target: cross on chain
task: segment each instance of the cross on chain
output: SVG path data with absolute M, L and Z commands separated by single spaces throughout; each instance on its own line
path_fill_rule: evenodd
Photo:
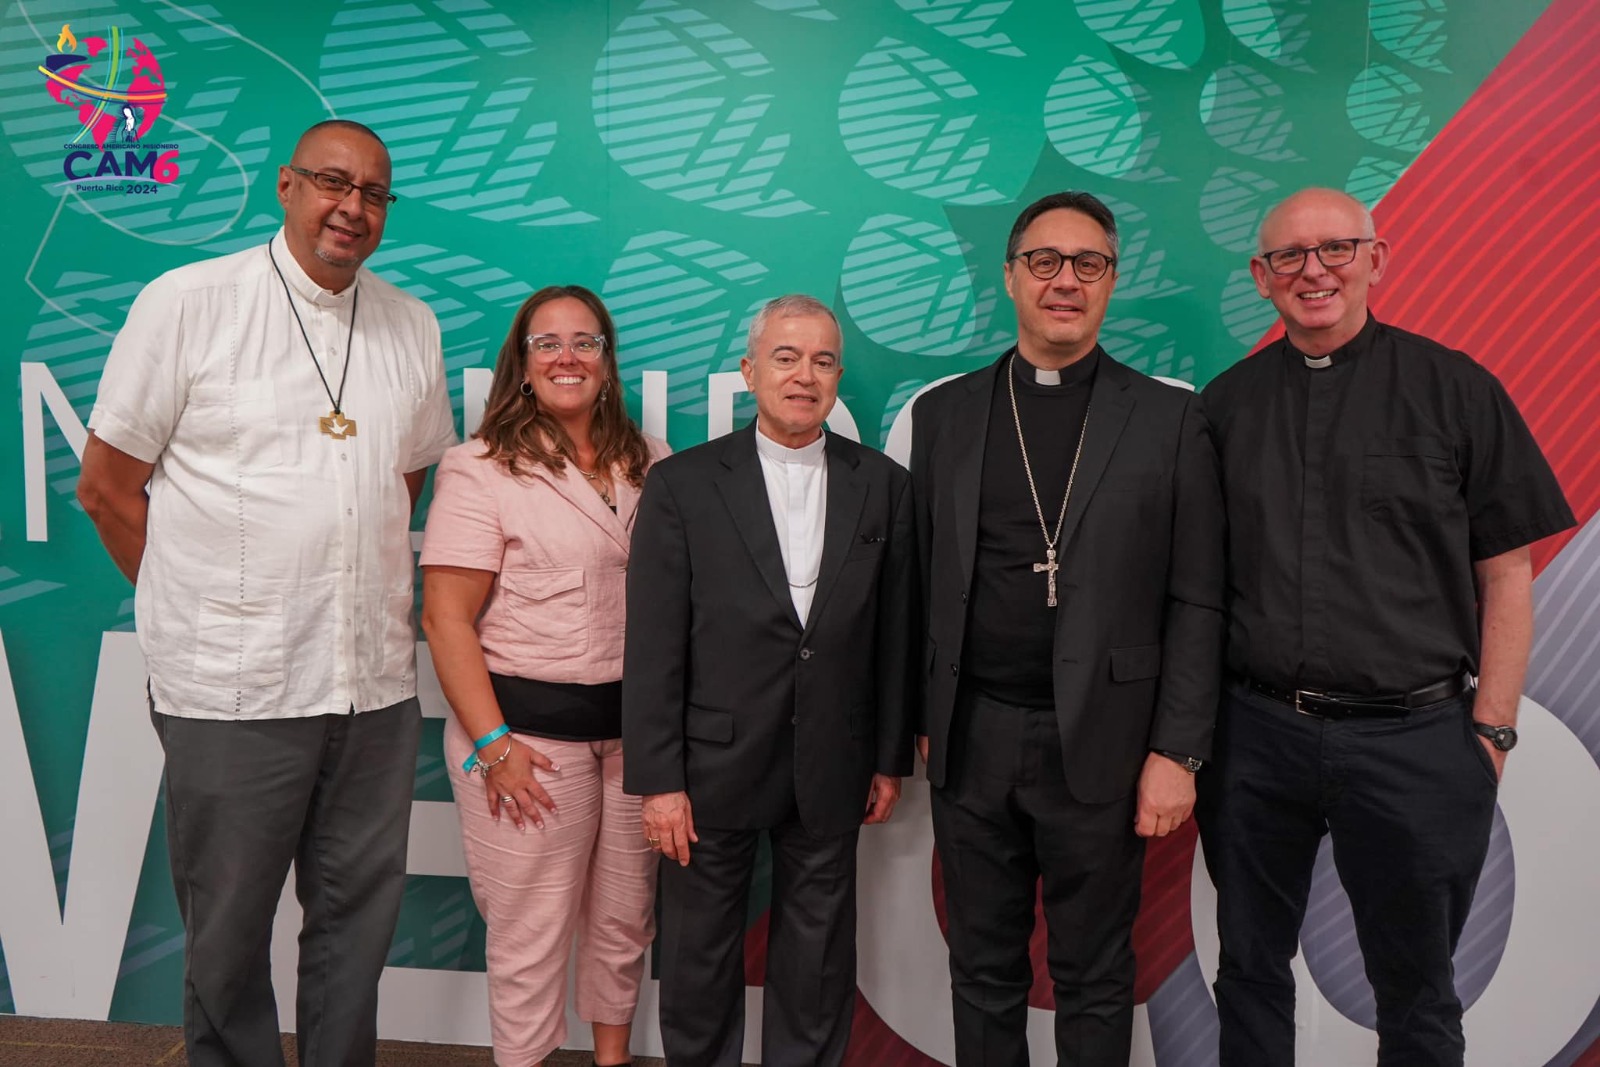
M 1047 547 L 1047 561 L 1043 563 L 1033 563 L 1032 568 L 1034 573 L 1047 573 L 1047 606 L 1053 608 L 1058 606 L 1056 584 L 1056 573 L 1061 566 L 1056 560 L 1056 552 L 1054 547 Z

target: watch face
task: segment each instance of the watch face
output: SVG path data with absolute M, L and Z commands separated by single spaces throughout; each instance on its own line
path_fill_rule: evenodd
M 1488 739 L 1499 751 L 1508 752 L 1516 746 L 1518 739 L 1516 728 L 1509 726 L 1493 726 L 1486 724 L 1478 723 L 1473 726 L 1479 734 Z

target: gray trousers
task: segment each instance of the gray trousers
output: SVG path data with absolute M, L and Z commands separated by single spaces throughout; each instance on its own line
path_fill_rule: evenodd
M 226 721 L 183 718 L 151 712 L 166 758 L 165 794 L 172 875 L 185 930 L 184 1031 L 191 1067 L 283 1067 L 278 1020 L 270 973 L 271 932 L 280 892 L 292 863 L 304 920 L 299 940 L 297 1031 L 299 1062 L 305 1067 L 371 1067 L 375 1060 L 377 985 L 389 950 L 403 892 L 408 831 L 420 727 L 420 706 L 415 697 L 378 711 L 287 720 Z

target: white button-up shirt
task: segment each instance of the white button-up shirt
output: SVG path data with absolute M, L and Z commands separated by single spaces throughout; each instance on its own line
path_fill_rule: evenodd
M 758 428 L 756 435 L 757 448 L 793 604 L 802 626 L 806 623 L 820 572 L 824 533 L 827 472 L 824 452 L 826 436 L 798 449 L 790 449 L 766 437 Z
M 416 694 L 410 501 L 403 475 L 432 465 L 455 440 L 437 321 L 427 306 L 366 270 L 341 294 L 323 290 L 297 265 L 280 232 L 270 241 L 281 281 L 264 246 L 172 270 L 149 283 L 136 298 L 106 364 L 89 424 L 105 443 L 153 465 L 146 545 L 137 585 L 134 614 L 157 711 L 180 716 L 220 719 L 288 718 L 384 708 Z M 331 406 L 316 364 L 336 395 L 349 364 L 341 411 L 356 424 L 356 434 L 339 441 L 318 431 Z

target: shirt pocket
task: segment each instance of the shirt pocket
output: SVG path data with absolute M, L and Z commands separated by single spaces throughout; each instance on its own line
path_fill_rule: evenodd
M 202 597 L 197 623 L 193 677 L 201 685 L 234 689 L 256 688 L 280 683 L 284 676 L 284 652 L 282 596 L 272 596 L 248 600 L 232 600 Z
M 1362 482 L 1362 507 L 1368 515 L 1377 520 L 1395 523 L 1423 524 L 1436 522 L 1447 516 L 1460 493 L 1460 481 L 1449 442 L 1441 438 L 1426 436 L 1408 436 L 1373 440 L 1368 443 L 1363 459 Z
M 185 402 L 183 428 L 197 446 L 209 454 L 236 454 L 241 470 L 260 470 L 282 466 L 283 454 L 275 393 L 271 383 L 246 383 L 233 385 L 191 387 Z
M 589 646 L 588 595 L 583 567 L 506 570 L 499 575 L 502 606 L 513 634 L 534 641 L 540 656 L 546 658 L 569 658 L 583 654 Z

